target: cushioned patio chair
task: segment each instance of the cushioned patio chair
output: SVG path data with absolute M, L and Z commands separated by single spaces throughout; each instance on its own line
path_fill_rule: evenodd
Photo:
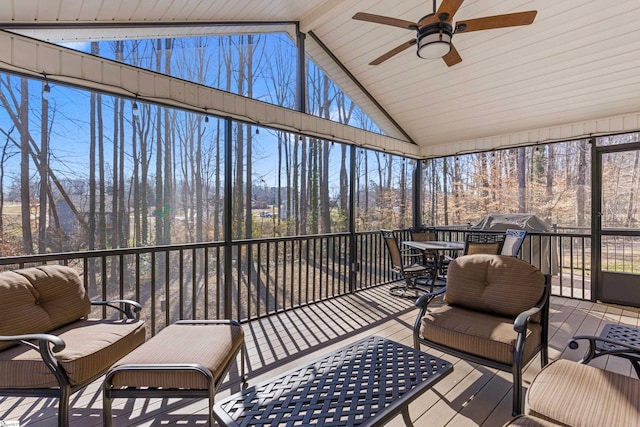
M 400 250 L 395 234 L 392 230 L 381 230 L 384 241 L 391 260 L 392 272 L 397 274 L 404 280 L 403 284 L 390 287 L 391 295 L 414 298 L 425 292 L 429 292 L 433 290 L 433 276 L 434 268 L 421 263 L 422 254 L 410 249 L 404 250 Z
M 525 415 L 519 415 L 504 426 L 573 426 L 590 427 L 613 426 L 640 426 L 640 379 L 590 366 L 586 364 L 595 357 L 606 355 L 627 358 L 631 356 L 640 357 L 640 347 L 623 342 L 588 336 L 578 336 L 569 341 L 569 347 L 576 349 L 578 341 L 587 340 L 589 344 L 584 358 L 578 362 L 562 359 L 550 363 L 535 376 L 526 394 L 526 406 Z M 601 351 L 597 349 L 611 346 L 611 351 Z
M 527 232 L 526 230 L 514 229 L 507 229 L 505 232 L 505 237 L 501 251 L 501 254 L 504 255 L 517 257 L 526 236 Z
M 78 274 L 73 268 L 57 265 L 43 266 L 0 272 L 0 396 L 58 397 L 58 426 L 65 427 L 69 424 L 69 396 L 80 390 L 104 374 L 111 365 L 144 342 L 146 335 L 146 329 L 143 321 L 136 319 L 141 307 L 137 302 L 126 300 L 90 301 Z M 109 307 L 116 310 L 114 319 L 89 318 L 92 307 L 97 305 Z
M 422 344 L 473 362 L 512 373 L 513 379 L 513 415 L 522 413 L 522 370 L 539 352 L 542 367 L 548 363 L 548 309 L 550 277 L 543 274 L 535 266 L 516 258 L 499 255 L 476 254 L 458 257 L 450 262 L 446 288 L 421 296 L 416 302 L 419 312 L 415 321 L 413 331 L 415 348 L 419 349 Z M 429 303 L 438 295 L 444 295 L 444 305 L 430 308 Z

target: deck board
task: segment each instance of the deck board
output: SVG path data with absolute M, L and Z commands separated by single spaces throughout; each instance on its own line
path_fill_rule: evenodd
M 250 384 L 259 383 L 367 336 L 378 335 L 412 346 L 411 330 L 417 311 L 411 300 L 390 296 L 383 286 L 270 316 L 243 324 L 248 355 L 247 368 Z M 409 412 L 415 426 L 443 426 L 452 427 L 475 426 L 500 426 L 511 417 L 511 374 L 471 363 L 422 347 L 426 351 L 454 362 L 454 371 L 409 405 Z M 597 334 L 606 322 L 640 325 L 640 318 L 638 310 L 552 296 L 550 310 L 550 358 L 579 359 L 585 349 L 571 350 L 566 348 L 567 341 L 574 334 Z M 113 404 L 114 426 L 151 426 L 168 425 L 197 426 L 206 425 L 208 408 L 206 400 L 182 399 L 115 399 Z M 24 425 L 40 427 L 56 425 L 57 399 L 0 397 L 0 420 L 18 420 Z M 101 378 L 72 397 L 71 426 L 84 427 L 102 426 Z M 240 390 L 239 363 L 232 370 L 216 396 L 221 399 Z M 593 362 L 594 365 L 629 375 L 633 373 L 627 361 L 602 358 Z M 525 388 L 541 368 L 538 356 L 522 374 Z M 399 416 L 390 421 L 389 426 L 403 426 L 403 417 Z

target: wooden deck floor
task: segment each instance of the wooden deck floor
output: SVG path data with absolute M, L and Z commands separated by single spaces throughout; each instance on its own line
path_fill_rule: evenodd
M 378 335 L 412 346 L 411 328 L 416 314 L 412 301 L 390 296 L 385 286 L 286 312 L 242 325 L 245 331 L 248 354 L 247 369 L 250 384 L 261 382 L 366 336 Z M 511 398 L 511 375 L 507 373 L 472 364 L 437 352 L 432 353 L 454 362 L 454 371 L 410 405 L 409 412 L 415 426 L 500 426 L 510 418 Z M 573 350 L 565 348 L 568 339 L 575 334 L 595 334 L 607 323 L 619 323 L 640 326 L 639 314 L 637 310 L 557 297 L 552 297 L 550 315 L 550 355 L 551 359 L 564 358 L 576 360 L 581 357 L 583 349 Z M 114 426 L 184 426 L 207 425 L 207 404 L 205 400 L 182 399 L 119 399 L 114 401 Z M 0 402 L 0 420 L 20 421 L 20 426 L 51 426 L 56 424 L 57 399 L 48 399 L 1 397 Z M 100 384 L 100 379 L 71 397 L 71 426 L 102 426 Z M 222 398 L 240 390 L 238 365 L 230 373 L 216 397 Z M 592 364 L 631 376 L 631 367 L 627 361 L 601 358 Z M 524 373 L 525 388 L 540 368 L 539 359 L 535 359 Z M 399 415 L 388 425 L 395 426 L 405 425 Z

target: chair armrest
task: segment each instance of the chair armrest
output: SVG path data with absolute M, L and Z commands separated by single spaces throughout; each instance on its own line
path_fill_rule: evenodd
M 416 300 L 415 304 L 419 309 L 418 313 L 414 322 L 413 330 L 414 344 L 414 348 L 420 349 L 420 332 L 422 319 L 428 310 L 427 308 L 429 304 L 436 296 L 444 294 L 446 291 L 446 287 L 443 287 L 432 292 L 429 292 L 422 295 Z
M 44 333 L 28 334 L 10 336 L 0 336 L 0 341 L 13 341 L 31 348 L 39 352 L 43 362 L 56 378 L 60 385 L 69 384 L 68 378 L 60 366 L 58 361 L 53 354 L 62 351 L 66 346 L 64 340 L 55 335 Z
M 636 354 L 640 359 L 640 347 L 620 341 L 612 340 L 604 337 L 584 335 L 571 337 L 568 345 L 570 349 L 578 349 L 579 345 L 578 341 L 583 340 L 588 341 L 589 348 L 580 362 L 583 363 L 587 363 L 597 357 L 608 355 L 618 356 L 623 354 L 627 355 L 632 354 Z M 597 342 L 614 346 L 616 348 L 607 349 L 602 345 L 598 347 Z
M 7 342 L 14 341 L 37 350 L 42 348 L 43 345 L 47 346 L 52 343 L 52 352 L 58 352 L 64 349 L 66 345 L 63 339 L 55 335 L 43 333 L 39 333 L 37 334 L 28 334 L 9 336 L 0 336 L 0 341 L 5 341 Z M 37 344 L 32 343 L 31 341 L 37 341 Z
M 425 293 L 418 298 L 415 303 L 415 306 L 421 309 L 426 309 L 429 303 L 437 296 L 446 293 L 446 286 L 436 290 L 432 292 Z
M 135 319 L 137 313 L 141 312 L 142 306 L 138 302 L 131 300 L 110 300 L 106 301 L 92 301 L 91 304 L 97 306 L 107 306 L 115 309 L 126 315 L 130 319 Z
M 530 317 L 540 312 L 542 308 L 540 307 L 534 307 L 519 314 L 516 318 L 514 322 L 514 330 L 519 333 L 525 333 L 527 328 Z

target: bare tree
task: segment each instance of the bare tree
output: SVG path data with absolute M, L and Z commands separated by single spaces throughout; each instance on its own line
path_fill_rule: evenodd
M 586 153 L 589 148 L 589 144 L 586 140 L 582 140 L 578 145 L 578 174 L 576 182 L 576 210 L 577 226 L 584 226 L 585 224 L 586 188 L 585 189 L 587 179 L 588 169 Z
M 39 200 L 38 207 L 39 211 L 38 230 L 38 253 L 45 253 L 48 247 L 47 240 L 47 203 L 49 187 L 48 173 L 49 161 L 49 140 L 48 121 L 49 103 L 48 96 L 43 96 L 41 103 L 41 137 L 40 152 L 39 173 L 40 179 Z M 45 91 L 46 85 L 43 89 L 43 94 L 48 93 Z M 45 81 L 45 85 L 49 84 Z
M 554 187 L 555 163 L 555 146 L 553 144 L 546 146 L 548 159 L 546 171 L 546 203 L 548 207 L 546 211 L 544 216 L 546 220 L 550 223 L 552 220 L 552 213 L 551 206 L 553 201 L 554 195 L 553 189 Z
M 629 195 L 625 225 L 631 228 L 637 226 L 634 221 L 638 207 L 637 189 L 640 184 L 640 151 L 636 150 L 634 156 L 631 181 L 629 184 Z
M 20 135 L 21 154 L 20 169 L 20 187 L 22 226 L 23 248 L 24 253 L 30 254 L 33 253 L 33 245 L 31 225 L 31 215 L 30 178 L 29 157 L 30 153 L 29 144 L 30 137 L 29 128 L 29 102 L 28 79 L 23 76 L 20 80 L 21 84 L 20 97 L 20 104 L 18 112 L 19 120 L 18 128 Z
M 5 232 L 4 215 L 4 208 L 5 198 L 4 187 L 5 169 L 5 165 L 8 159 L 12 157 L 16 153 L 12 153 L 9 151 L 9 147 L 12 142 L 10 138 L 10 134 L 12 133 L 16 126 L 12 126 L 6 134 L 5 142 L 2 148 L 2 152 L 0 156 L 0 238 L 3 238 Z
M 527 195 L 526 191 L 527 189 L 526 182 L 527 184 L 526 175 L 526 148 L 519 148 L 518 151 L 517 161 L 518 183 L 518 212 L 523 213 L 527 211 Z

